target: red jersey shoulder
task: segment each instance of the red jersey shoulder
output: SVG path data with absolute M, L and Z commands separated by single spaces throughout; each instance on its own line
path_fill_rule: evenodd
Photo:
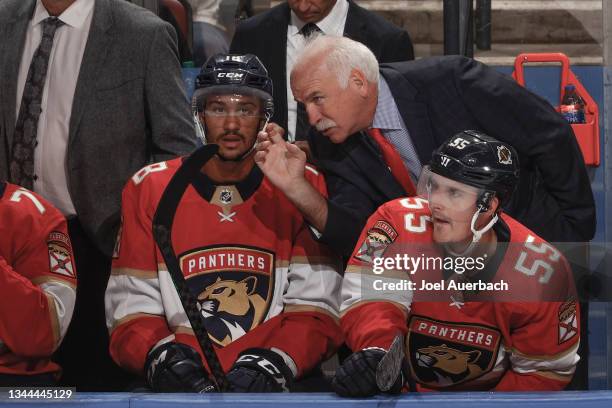
M 350 263 L 372 263 L 374 258 L 395 256 L 395 254 L 404 254 L 421 253 L 423 248 L 419 245 L 414 245 L 415 242 L 426 243 L 431 243 L 431 214 L 426 200 L 419 197 L 410 197 L 393 200 L 382 205 L 377 210 L 369 219 Z
M 36 193 L 19 186 L 10 183 L 6 183 L 4 193 L 0 199 L 0 210 L 2 214 L 3 223 L 11 225 L 20 230 L 28 230 L 30 227 L 33 231 L 44 229 L 54 224 L 58 224 L 64 221 L 64 216 L 53 205 Z
M 534 241 L 538 243 L 545 242 L 546 241 L 528 228 L 515 219 L 509 215 L 502 212 L 500 217 L 505 223 L 508 227 L 510 231 L 510 242 L 525 242 L 528 236 L 532 236 Z
M 416 197 L 407 197 L 395 199 L 385 203 L 379 207 L 376 213 L 392 218 L 400 220 L 407 214 L 411 214 L 416 217 L 425 216 L 431 216 L 431 212 L 429 208 L 429 204 L 427 200 L 421 197 L 414 196 Z
M 428 201 L 423 197 L 407 197 L 391 201 L 382 205 L 376 213 L 383 217 L 391 221 L 393 225 L 397 228 L 400 242 L 431 242 L 433 225 Z
M 506 214 L 502 214 L 501 218 L 510 229 L 510 241 L 503 261 L 503 265 L 500 269 L 501 274 L 500 278 L 506 279 L 514 284 L 515 290 L 519 290 L 526 296 L 538 296 L 537 300 L 565 300 L 565 295 L 573 290 L 573 279 L 568 262 L 559 250 L 523 225 Z
M 6 187 L 4 193 L 0 199 L 0 216 L 3 221 L 2 230 L 6 230 L 7 234 L 1 234 L 10 237 L 10 244 L 0 238 L 0 252 L 10 262 L 17 262 L 17 254 L 23 250 L 29 248 L 36 251 L 39 256 L 44 256 L 40 246 L 46 244 L 48 250 L 49 266 L 50 272 L 70 280 L 75 279 L 74 262 L 70 240 L 68 236 L 66 221 L 63 215 L 54 206 L 37 194 L 24 188 L 6 182 Z M 37 255 L 27 251 L 29 261 L 35 261 Z M 32 279 L 31 271 L 26 269 L 21 272 Z
M 155 186 L 166 185 L 177 170 L 181 166 L 183 158 L 179 157 L 171 160 L 154 163 L 143 167 L 132 176 L 128 184 L 138 188 L 142 188 Z
M 129 180 L 124 189 L 124 195 L 135 196 L 146 202 L 157 202 L 161 196 L 167 185 L 182 163 L 182 157 L 170 160 L 151 164 L 144 167 L 137 171 Z

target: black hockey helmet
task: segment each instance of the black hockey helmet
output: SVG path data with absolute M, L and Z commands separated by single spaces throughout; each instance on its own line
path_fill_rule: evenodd
M 267 70 L 258 57 L 252 54 L 239 55 L 231 54 L 216 54 L 207 60 L 196 79 L 193 100 L 194 107 L 201 113 L 207 96 L 230 93 L 239 94 L 248 94 L 260 97 L 263 102 L 264 112 L 267 117 L 271 117 L 274 111 L 273 98 L 273 85 Z
M 519 179 L 519 167 L 518 156 L 513 147 L 481 132 L 470 130 L 465 130 L 453 136 L 433 152 L 429 167 L 430 171 L 452 180 L 483 190 L 486 194 L 480 197 L 477 204 L 487 208 L 493 192 L 499 199 L 501 204 L 505 203 L 514 191 Z

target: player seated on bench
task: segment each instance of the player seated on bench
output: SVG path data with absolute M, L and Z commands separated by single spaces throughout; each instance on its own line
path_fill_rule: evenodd
M 68 235 L 66 218 L 58 210 L 36 193 L 14 184 L 0 181 L 0 297 L 2 305 L 0 309 L 0 387 L 17 386 L 45 386 L 56 385 L 61 373 L 61 367 L 50 359 L 64 338 L 72 317 L 75 305 L 77 278 L 71 242 Z
M 233 392 L 269 392 L 290 390 L 336 350 L 342 340 L 338 324 L 340 278 L 338 261 L 327 248 L 316 242 L 302 216 L 283 194 L 266 179 L 254 162 L 254 147 L 259 131 L 268 131 L 267 120 L 272 114 L 272 84 L 266 69 L 255 55 L 217 55 L 207 61 L 197 78 L 193 104 L 196 124 L 208 143 L 218 144 L 218 153 L 205 163 L 186 191 L 174 216 L 172 245 L 180 260 L 181 269 L 190 292 L 197 298 L 198 309 Z M 157 392 L 205 392 L 213 389 L 209 376 L 210 369 L 186 315 L 152 233 L 152 220 L 162 193 L 185 159 L 179 158 L 145 167 L 132 177 L 123 191 L 122 225 L 106 295 L 107 324 L 111 331 L 110 349 L 113 359 L 124 369 L 145 376 L 148 387 Z M 325 195 L 324 179 L 314 168 L 307 168 L 305 176 Z
M 558 250 L 502 211 L 501 207 L 511 195 L 518 180 L 519 166 L 516 152 L 512 147 L 480 132 L 464 131 L 452 137 L 434 152 L 432 159 L 420 176 L 416 197 L 394 200 L 383 205 L 369 218 L 347 267 L 342 286 L 341 325 L 348 345 L 354 352 L 338 369 L 332 384 L 339 395 L 353 397 L 371 396 L 383 391 L 399 392 L 405 385 L 416 391 L 433 390 L 561 390 L 570 382 L 579 358 L 579 308 L 568 263 Z M 398 333 L 405 338 L 405 347 L 390 352 L 395 358 L 384 359 Z M 404 257 L 420 261 L 420 266 L 403 264 Z

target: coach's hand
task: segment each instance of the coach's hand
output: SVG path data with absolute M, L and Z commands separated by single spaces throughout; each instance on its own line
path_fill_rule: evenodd
M 344 397 L 369 397 L 381 393 L 376 382 L 376 373 L 379 362 L 385 354 L 385 350 L 378 348 L 368 348 L 354 353 L 346 359 L 343 363 L 337 370 L 336 374 L 332 380 L 332 387 L 337 394 Z M 400 392 L 404 382 L 401 372 L 392 388 L 386 393 L 395 394 Z
M 155 392 L 193 392 L 202 393 L 215 391 L 213 384 L 208 378 L 208 374 L 202 363 L 200 356 L 196 350 L 189 346 L 181 343 L 169 342 L 152 349 L 148 354 L 145 364 L 145 372 L 147 381 L 150 388 Z
M 267 178 L 278 188 L 286 194 L 301 182 L 308 183 L 304 176 L 304 172 L 306 160 L 306 154 L 298 147 L 293 144 L 287 142 L 283 139 L 284 131 L 281 127 L 271 122 L 264 130 L 259 133 L 258 140 L 257 151 L 255 155 L 255 161 Z
M 284 140 L 285 130 L 279 125 L 271 121 L 267 126 L 258 133 L 257 138 L 257 143 L 256 150 L 259 151 L 265 150 L 270 145 L 265 142 L 270 142 L 273 140 Z
M 293 381 L 293 375 L 290 369 L 279 354 L 269 349 L 253 348 L 242 352 L 234 364 L 227 377 L 231 385 L 230 390 L 234 392 L 288 392 L 289 388 Z

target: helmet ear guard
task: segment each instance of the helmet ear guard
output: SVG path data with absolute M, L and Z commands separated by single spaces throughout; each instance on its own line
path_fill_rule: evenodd
M 273 99 L 266 99 L 264 102 L 264 114 L 266 118 L 266 121 L 269 121 L 274 114 L 274 104 Z
M 484 191 L 478 198 L 476 204 L 477 209 L 479 213 L 483 213 L 488 211 L 490 208 L 491 202 L 494 197 L 495 197 L 495 193 L 490 191 Z

